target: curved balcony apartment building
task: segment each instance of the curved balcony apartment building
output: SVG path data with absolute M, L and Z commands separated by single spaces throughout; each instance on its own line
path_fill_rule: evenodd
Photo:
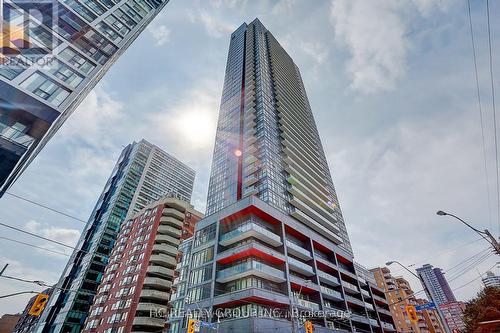
M 217 323 L 218 332 L 299 332 L 298 321 L 286 316 L 288 310 L 323 311 L 327 316 L 316 311 L 311 320 L 315 323 L 315 332 L 354 331 L 374 332 L 395 331 L 383 292 L 358 274 L 354 264 L 351 247 L 326 159 L 298 67 L 270 32 L 256 19 L 251 23 L 240 26 L 231 36 L 208 194 L 207 217 L 198 222 L 192 244 L 190 263 L 190 275 L 186 300 L 190 310 L 213 310 L 200 313 L 202 320 Z M 230 309 L 240 313 L 257 313 L 261 316 L 218 317 L 215 311 Z M 353 314 L 348 318 L 341 318 L 341 314 L 348 310 Z M 265 315 L 268 310 L 275 310 L 275 316 Z
M 120 232 L 112 252 L 102 280 L 82 332 L 86 333 L 109 332 L 123 333 L 136 332 L 158 332 L 163 329 L 174 276 L 174 271 L 178 262 L 177 257 L 181 240 L 192 237 L 195 224 L 203 216 L 187 202 L 171 197 L 167 197 L 146 206 L 131 216 L 122 224 Z

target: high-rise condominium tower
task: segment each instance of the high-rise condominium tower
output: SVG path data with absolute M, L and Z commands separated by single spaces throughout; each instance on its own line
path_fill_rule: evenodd
M 449 302 L 455 302 L 456 299 L 445 277 L 440 268 L 434 268 L 431 264 L 426 264 L 421 267 L 416 269 L 417 272 L 429 298 L 431 297 L 430 292 L 438 304 L 443 304 Z
M 168 0 L 6 0 L 1 2 L 0 43 L 0 197 L 5 192 L 41 150 L 110 67 L 168 2 Z
M 286 311 L 292 309 L 303 311 L 322 310 L 329 316 L 312 316 L 316 332 L 331 332 L 334 328 L 374 332 L 394 329 L 383 292 L 359 275 L 354 265 L 351 248 L 333 184 L 318 133 L 299 70 L 291 58 L 258 19 L 251 23 L 240 26 L 231 36 L 219 117 L 207 205 L 207 216 L 198 222 L 192 244 L 186 308 L 191 310 L 210 309 L 214 311 L 202 312 L 203 320 L 218 323 L 218 332 L 299 332 L 299 319 L 286 317 Z M 232 309 L 237 313 L 259 313 L 259 316 L 217 317 L 216 312 L 221 309 Z M 353 313 L 349 318 L 340 318 L 346 309 Z M 265 312 L 271 309 L 277 310 L 273 316 L 265 316 Z M 171 333 L 178 333 L 178 327 L 171 326 Z
M 77 249 L 73 253 L 39 322 L 36 332 L 76 333 L 81 331 L 96 292 L 99 285 L 122 223 L 128 215 L 137 212 L 153 201 L 167 194 L 173 195 L 189 203 L 191 197 L 195 175 L 193 170 L 156 146 L 142 139 L 139 143 L 129 144 L 122 152 L 106 185 L 96 205 L 77 245 Z M 60 290 L 69 290 L 64 293 Z
M 352 251 L 335 190 L 320 139 L 298 67 L 274 37 L 258 20 L 249 25 L 243 25 L 232 34 L 231 39 L 221 103 L 207 204 L 207 216 L 247 196 L 255 195 L 278 210 L 293 217 L 319 232 L 352 255 Z

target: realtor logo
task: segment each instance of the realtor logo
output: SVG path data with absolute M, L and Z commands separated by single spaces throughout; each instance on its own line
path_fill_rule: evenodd
M 13 56 L 21 56 L 29 58 L 40 58 L 51 53 L 56 42 L 53 32 L 56 25 L 57 17 L 56 13 L 57 1 L 53 0 L 0 0 L 1 10 L 0 31 L 1 35 L 0 46 L 0 54 L 2 57 Z

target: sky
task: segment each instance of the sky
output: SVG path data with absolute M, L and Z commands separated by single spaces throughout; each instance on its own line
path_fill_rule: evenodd
M 438 216 L 434 213 L 440 209 L 455 213 L 481 230 L 487 228 L 498 237 L 497 201 L 492 101 L 489 65 L 485 0 L 471 0 L 484 126 L 484 147 L 482 137 L 466 1 L 446 0 L 273 0 L 172 0 L 109 71 L 9 191 L 84 220 L 88 218 L 123 147 L 144 137 L 193 167 L 197 173 L 192 202 L 198 210 L 204 212 L 217 119 L 230 35 L 239 25 L 258 17 L 290 54 L 300 69 L 327 157 L 357 262 L 369 268 L 381 266 L 389 260 L 397 260 L 413 269 L 427 262 L 443 269 L 458 299 L 465 301 L 475 296 L 482 286 L 478 275 L 490 269 L 500 274 L 497 259 L 492 255 L 476 265 L 475 261 L 488 246 L 477 234 L 451 218 Z M 69 244 L 75 244 L 83 227 L 81 223 L 5 194 L 0 200 L 0 221 Z M 56 283 L 68 257 L 0 239 L 0 266 L 9 263 L 5 275 Z M 500 93 L 500 2 L 490 1 L 494 87 Z M 1 235 L 67 253 L 67 249 L 0 226 Z M 21 312 L 30 296 L 24 295 L 0 300 L 0 314 Z M 0 284 L 0 294 L 43 289 L 35 285 L 3 279 Z M 415 292 L 421 290 L 419 281 L 402 269 L 390 266 L 393 273 L 408 278 Z

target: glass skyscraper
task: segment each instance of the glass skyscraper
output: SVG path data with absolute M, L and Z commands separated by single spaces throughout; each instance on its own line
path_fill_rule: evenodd
M 450 302 L 456 302 L 456 299 L 441 269 L 433 266 L 429 264 L 426 264 L 421 267 L 416 269 L 418 275 L 425 290 L 426 290 L 427 295 L 431 300 L 431 295 L 428 293 L 431 293 L 435 300 L 439 305 Z
M 76 247 L 60 279 L 47 307 L 44 311 L 35 332 L 74 333 L 80 332 L 86 319 L 95 294 L 99 285 L 122 223 L 128 215 L 138 212 L 152 202 L 167 194 L 174 196 L 186 202 L 190 202 L 195 176 L 195 172 L 190 168 L 156 146 L 143 140 L 128 145 L 122 152 L 107 183 L 96 205 Z
M 0 30 L 2 37 L 0 52 L 0 197 L 36 156 L 110 67 L 168 2 L 168 0 L 4 0 L 0 2 L 2 7 Z
M 299 332 L 303 315 L 289 317 L 289 311 L 309 312 L 309 319 L 315 324 L 315 332 L 332 332 L 338 330 L 372 332 L 395 331 L 384 292 L 369 277 L 370 273 L 354 264 L 351 247 L 326 159 L 298 67 L 270 32 L 256 19 L 252 23 L 241 25 L 231 36 L 219 117 L 208 196 L 206 217 L 198 222 L 192 243 L 186 308 L 200 312 L 200 318 L 217 326 L 218 332 Z M 183 332 L 171 325 L 169 333 Z M 209 332 L 205 324 L 201 332 Z

